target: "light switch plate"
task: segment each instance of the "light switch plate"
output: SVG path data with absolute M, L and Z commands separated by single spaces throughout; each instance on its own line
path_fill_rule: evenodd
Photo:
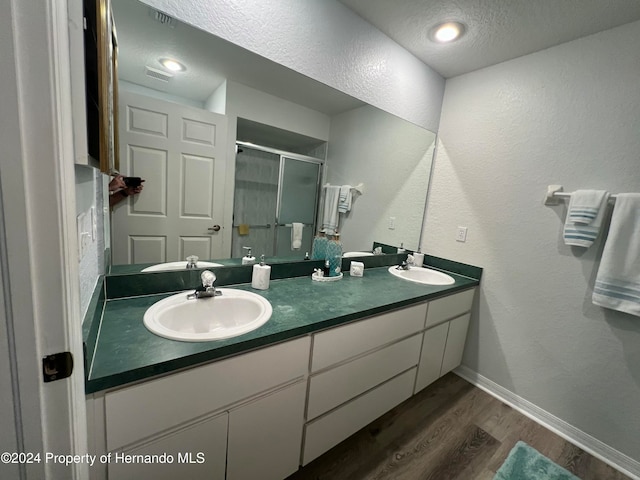
M 467 232 L 467 227 L 461 227 L 459 226 L 457 230 L 456 241 L 461 242 L 466 242 Z

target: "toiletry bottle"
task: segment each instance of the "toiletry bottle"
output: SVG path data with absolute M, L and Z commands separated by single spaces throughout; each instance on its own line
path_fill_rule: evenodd
M 405 253 L 405 250 L 403 246 L 403 243 L 400 244 L 402 245 L 398 248 L 397 249 L 397 253 Z
M 339 233 L 336 231 L 334 236 L 327 242 L 326 258 L 330 263 L 330 276 L 337 276 L 341 273 L 342 255 L 343 251 Z
M 316 260 L 321 260 L 325 259 L 326 255 L 326 248 L 328 240 L 323 229 L 319 231 L 317 235 L 314 238 L 312 246 L 312 250 L 311 259 Z
M 255 264 L 256 261 L 254 256 L 252 256 L 252 252 L 251 247 L 242 247 L 243 249 L 247 250 L 247 254 L 243 257 L 242 258 L 242 265 L 250 265 Z
M 309 253 L 307 252 L 305 252 L 304 260 L 310 260 Z
M 255 289 L 265 290 L 269 288 L 270 274 L 271 270 L 271 266 L 265 264 L 265 256 L 261 254 L 260 264 L 253 265 L 252 279 L 251 286 Z
M 328 259 L 324 261 L 326 262 L 325 263 L 323 271 L 323 276 L 325 277 L 329 277 L 330 275 L 330 263 Z

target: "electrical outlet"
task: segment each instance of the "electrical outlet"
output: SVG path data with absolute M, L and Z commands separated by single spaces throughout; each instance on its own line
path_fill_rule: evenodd
M 457 230 L 456 241 L 461 242 L 466 242 L 467 232 L 467 227 L 461 227 L 459 226 Z
M 392 230 L 396 229 L 395 228 L 396 217 L 389 217 L 388 224 L 388 229 Z

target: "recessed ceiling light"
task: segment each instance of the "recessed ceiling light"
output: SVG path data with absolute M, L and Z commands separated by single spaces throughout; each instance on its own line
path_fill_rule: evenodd
M 178 72 L 187 70 L 185 66 L 179 62 L 175 60 L 167 58 L 163 58 L 159 60 L 162 65 L 169 70 L 173 72 Z
M 464 34 L 465 30 L 465 26 L 461 23 L 457 22 L 447 22 L 435 26 L 430 33 L 430 38 L 434 41 L 441 43 L 449 43 L 460 38 Z

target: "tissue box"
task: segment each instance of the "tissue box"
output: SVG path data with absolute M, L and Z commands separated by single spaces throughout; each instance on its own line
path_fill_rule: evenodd
M 350 276 L 362 277 L 364 272 L 364 263 L 355 261 L 350 262 Z

